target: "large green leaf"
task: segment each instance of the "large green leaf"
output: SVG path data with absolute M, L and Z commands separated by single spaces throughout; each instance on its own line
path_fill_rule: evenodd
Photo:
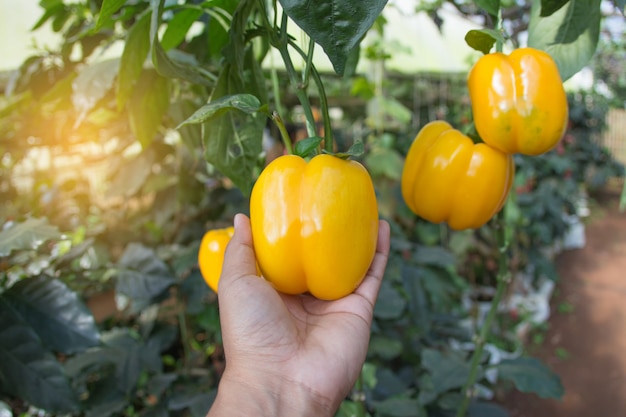
M 131 130 L 144 149 L 151 144 L 161 124 L 163 117 L 167 111 L 169 106 L 169 82 L 167 78 L 160 76 L 155 70 L 144 70 L 133 92 L 129 105 L 129 117 Z
M 266 120 L 265 116 L 257 113 L 250 115 L 240 111 L 229 111 L 217 117 L 212 118 L 203 125 L 203 140 L 206 160 L 231 179 L 235 184 L 245 195 L 249 195 L 254 181 L 254 174 L 262 148 L 262 135 Z M 267 103 L 264 80 L 258 63 L 254 58 L 253 53 L 250 48 L 245 55 L 245 70 L 243 78 L 232 65 L 228 64 L 224 66 L 211 98 L 211 102 L 236 94 L 248 93 L 258 98 L 260 103 Z
M 219 116 L 231 110 L 238 110 L 248 114 L 253 114 L 261 109 L 261 104 L 258 98 L 250 94 L 235 94 L 233 95 L 228 95 L 212 101 L 198 109 L 197 111 L 178 126 L 179 127 L 189 124 L 193 124 L 202 123 Z
M 33 405 L 48 411 L 68 413 L 78 411 L 78 401 L 62 366 L 50 352 L 43 347 L 41 340 L 32 328 L 24 321 L 20 315 L 10 304 L 3 294 L 0 298 L 0 386 L 2 391 L 19 397 Z
M 280 0 L 283 9 L 292 20 L 318 44 L 322 47 L 329 58 L 335 71 L 339 74 L 343 74 L 350 51 L 357 45 L 382 11 L 388 0 L 364 0 L 360 1 L 346 0 L 321 0 L 314 2 L 307 0 Z
M 120 63 L 116 92 L 118 109 L 122 109 L 132 92 L 135 84 L 139 78 L 150 49 L 150 31 L 151 13 L 147 12 L 138 19 L 128 32 Z
M 395 398 L 388 398 L 384 400 L 375 402 L 374 406 L 378 414 L 394 417 L 426 417 L 427 415 L 426 411 L 424 410 L 416 399 L 401 397 Z
M 406 306 L 406 301 L 392 285 L 389 281 L 383 281 L 378 299 L 374 309 L 374 316 L 377 318 L 386 320 L 399 318 L 402 314 Z
M 541 17 L 541 0 L 533 0 L 529 29 L 528 46 L 548 52 L 554 59 L 558 66 L 561 77 L 563 81 L 569 78 L 583 68 L 589 61 L 595 52 L 599 37 L 601 16 L 600 9 L 601 0 L 571 0 L 557 11 L 546 17 Z
M 59 280 L 44 275 L 21 280 L 8 290 L 4 295 L 6 300 L 38 334 L 44 345 L 52 350 L 66 354 L 72 354 L 86 349 L 99 343 L 99 332 L 92 314 L 75 293 Z
M 500 406 L 494 403 L 480 402 L 475 402 L 470 404 L 469 408 L 467 413 L 468 417 L 511 417 L 507 410 Z
M 96 31 L 100 29 L 111 17 L 117 11 L 125 4 L 126 0 L 103 0 L 100 12 L 98 16 L 94 30 Z
M 545 17 L 549 16 L 557 11 L 566 4 L 570 0 L 541 0 L 541 9 L 540 16 Z
M 500 379 L 508 380 L 513 382 L 518 390 L 525 392 L 532 392 L 543 398 L 555 398 L 560 399 L 564 393 L 564 389 L 561 383 L 559 376 L 552 372 L 546 365 L 536 358 L 528 357 L 521 357 L 514 359 L 504 360 L 495 367 L 498 370 Z
M 117 292 L 126 296 L 131 300 L 131 310 L 137 312 L 149 305 L 165 292 L 168 287 L 175 283 L 175 279 L 165 263 L 159 259 L 155 251 L 140 244 L 136 243 L 131 243 L 127 247 L 118 263 L 120 269 L 117 277 L 116 288 Z
M 173 53 L 169 55 L 164 49 L 158 39 L 158 32 L 161 21 L 161 14 L 163 5 L 165 0 L 150 0 L 152 10 L 152 14 L 150 28 L 151 56 L 155 68 L 161 76 L 172 78 L 180 78 L 198 84 L 210 86 L 214 83 L 214 76 L 195 62 L 193 56 L 183 54 L 182 52 L 176 50 L 172 50 Z
M 167 51 L 179 45 L 185 38 L 187 33 L 195 21 L 203 14 L 202 10 L 190 8 L 182 10 L 174 15 L 174 17 L 168 22 L 167 27 L 164 33 L 161 41 L 161 45 L 165 51 Z
M 469 363 L 464 361 L 454 352 L 448 352 L 444 354 L 437 350 L 431 349 L 424 349 L 422 353 L 422 365 L 431 375 L 433 387 L 434 391 L 439 394 L 454 388 L 459 388 L 463 386 L 469 374 L 470 368 Z
M 60 234 L 56 226 L 49 225 L 46 218 L 29 218 L 29 219 L 10 227 L 5 230 L 0 231 L 0 257 L 8 256 L 14 250 L 31 250 L 35 249 L 46 240 L 59 238 Z

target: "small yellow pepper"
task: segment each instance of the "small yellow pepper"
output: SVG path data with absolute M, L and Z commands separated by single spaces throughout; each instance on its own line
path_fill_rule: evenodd
M 452 229 L 458 230 L 480 227 L 501 209 L 512 186 L 515 166 L 512 156 L 492 148 L 483 143 L 474 144 L 470 138 L 443 121 L 435 121 L 429 123 L 420 130 L 410 148 L 406 158 L 401 180 L 402 195 L 409 208 L 416 214 L 433 223 L 447 222 Z
M 213 291 L 217 293 L 219 280 L 221 275 L 223 265 L 225 249 L 234 233 L 234 227 L 227 227 L 227 228 L 208 230 L 205 234 L 202 239 L 198 254 L 198 262 L 201 273 L 206 283 Z

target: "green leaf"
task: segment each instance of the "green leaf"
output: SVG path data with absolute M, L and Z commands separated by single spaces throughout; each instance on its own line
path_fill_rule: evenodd
M 0 386 L 2 391 L 16 396 L 37 407 L 53 412 L 68 413 L 78 411 L 78 402 L 77 397 L 62 366 L 50 352 L 43 347 L 41 340 L 35 332 L 10 305 L 4 296 L 0 296 Z
M 320 144 L 324 139 L 318 136 L 312 136 L 314 137 L 309 137 L 299 141 L 295 145 L 294 153 L 304 158 L 309 156 L 317 149 Z
M 112 16 L 116 12 L 125 4 L 126 0 L 103 0 L 100 12 L 95 26 L 94 31 L 98 31 Z
M 329 58 L 337 75 L 343 75 L 349 54 L 373 24 L 382 11 L 388 0 L 364 0 L 357 2 L 350 0 L 319 0 L 313 6 L 309 0 L 279 0 L 283 9 L 294 22 L 318 44 L 322 47 Z
M 594 54 L 598 43 L 601 17 L 600 8 L 601 0 L 571 0 L 563 7 L 548 17 L 540 17 L 541 0 L 533 0 L 529 29 L 528 46 L 545 51 L 553 57 L 558 67 L 562 80 L 565 81 L 585 66 Z
M 406 305 L 406 301 L 392 285 L 387 281 L 383 281 L 377 302 L 374 309 L 374 316 L 380 319 L 388 320 L 389 319 L 395 319 L 401 316 L 404 311 Z
M 205 159 L 225 175 L 231 179 L 244 195 L 250 194 L 254 180 L 253 176 L 257 165 L 258 157 L 262 149 L 261 145 L 263 132 L 266 122 L 266 117 L 256 113 L 251 115 L 241 112 L 230 111 L 209 120 L 203 126 L 203 141 L 205 148 Z M 227 64 L 223 68 L 212 96 L 212 101 L 225 96 L 247 92 L 258 98 L 261 103 L 267 103 L 264 78 L 261 72 L 259 64 L 254 58 L 252 48 L 248 50 L 245 54 L 246 67 L 245 76 L 241 77 L 231 64 Z
M 131 130 L 144 149 L 148 147 L 152 142 L 162 123 L 162 120 L 168 109 L 169 105 L 169 81 L 152 70 L 144 70 L 132 94 L 129 105 L 129 118 Z
M 47 218 L 30 218 L 22 222 L 10 227 L 4 230 L 0 231 L 0 257 L 8 256 L 14 250 L 33 250 L 47 240 L 52 239 L 56 239 L 61 236 L 56 226 L 49 225 Z
M 158 37 L 158 30 L 161 22 L 160 20 L 163 4 L 165 0 L 150 0 L 152 11 L 150 30 L 151 54 L 153 65 L 160 75 L 170 78 L 180 78 L 191 82 L 197 84 L 209 86 L 213 85 L 215 79 L 214 75 L 204 69 L 196 62 L 193 56 L 185 54 L 180 51 L 172 50 L 169 56 L 160 43 Z
M 177 129 L 188 124 L 194 124 L 203 123 L 210 120 L 215 117 L 221 116 L 226 112 L 232 110 L 239 110 L 247 114 L 253 114 L 263 108 L 258 98 L 253 95 L 241 93 L 243 94 L 237 94 L 224 96 L 210 102 L 199 109 L 192 115 L 178 126 Z
M 378 356 L 384 360 L 391 360 L 398 357 L 402 354 L 403 348 L 402 342 L 396 338 L 390 338 L 385 336 L 374 334 L 371 338 L 369 345 L 368 352 L 369 355 L 374 355 Z
M 560 399 L 564 394 L 564 390 L 560 380 L 559 376 L 554 373 L 543 363 L 538 359 L 530 357 L 520 357 L 515 359 L 504 360 L 495 367 L 498 371 L 500 379 L 508 380 L 513 382 L 518 390 L 528 393 L 534 393 L 543 398 L 553 398 Z
M 489 13 L 489 14 L 493 16 L 497 16 L 499 12 L 500 6 L 500 0 L 475 0 L 479 7 L 480 7 Z
M 122 109 L 130 96 L 137 81 L 141 74 L 150 49 L 150 25 L 151 13 L 149 12 L 141 16 L 135 23 L 128 32 L 124 48 L 121 59 L 117 83 L 116 96 L 118 109 Z
M 571 0 L 541 0 L 541 8 L 540 17 L 546 17 L 551 15 L 557 11 Z
M 131 302 L 131 310 L 137 312 L 151 304 L 154 300 L 163 294 L 169 287 L 175 283 L 175 279 L 165 263 L 161 261 L 155 252 L 151 249 L 137 243 L 131 243 L 127 247 L 118 263 L 119 271 L 117 276 L 116 291 L 130 298 Z
M 626 14 L 626 0 L 614 0 L 615 6 L 621 10 L 622 14 Z
M 431 246 L 419 245 L 414 254 L 414 261 L 419 264 L 438 266 L 443 267 L 454 266 L 456 262 L 455 256 L 448 250 L 440 246 Z
M 451 389 L 462 387 L 467 379 L 470 369 L 469 363 L 464 361 L 454 352 L 448 352 L 444 354 L 437 350 L 431 349 L 424 349 L 422 352 L 422 365 L 431 375 L 433 387 L 434 391 L 438 394 L 445 392 Z
M 389 398 L 382 401 L 378 401 L 374 402 L 374 406 L 378 415 L 397 417 L 426 417 L 427 415 L 426 411 L 424 410 L 416 399 L 400 397 L 395 398 Z
M 37 333 L 44 344 L 52 350 L 66 354 L 72 354 L 99 344 L 99 332 L 92 314 L 78 296 L 63 283 L 56 279 L 43 275 L 38 277 L 23 279 L 10 288 L 4 295 L 7 301 Z
M 161 45 L 165 51 L 167 51 L 179 45 L 185 38 L 187 33 L 194 22 L 203 14 L 202 10 L 194 9 L 188 8 L 190 9 L 185 9 L 175 14 L 173 18 L 168 23 L 166 29 L 161 40 Z
M 498 41 L 504 43 L 504 39 L 501 33 L 498 31 L 490 29 L 483 29 L 481 30 L 472 30 L 468 31 L 465 37 L 465 40 L 468 45 L 474 49 L 483 53 L 484 54 L 488 54 L 494 45 Z

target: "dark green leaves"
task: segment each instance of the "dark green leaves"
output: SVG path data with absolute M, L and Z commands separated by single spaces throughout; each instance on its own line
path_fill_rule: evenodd
M 546 17 L 551 15 L 567 4 L 569 0 L 541 0 L 541 8 L 540 17 Z
M 31 250 L 35 249 L 46 240 L 53 239 L 60 237 L 60 233 L 56 227 L 48 224 L 47 218 L 29 218 L 23 222 L 15 225 L 0 232 L 0 257 L 8 256 L 14 250 Z
M 601 0 L 571 0 L 565 5 L 549 16 L 541 17 L 542 0 L 533 0 L 529 30 L 528 46 L 546 51 L 552 56 L 558 65 L 561 78 L 565 81 L 585 66 L 594 53 L 598 42 L 601 16 L 600 9 Z
M 472 48 L 481 52 L 484 54 L 488 54 L 494 45 L 497 41 L 504 42 L 504 39 L 501 33 L 498 31 L 490 29 L 484 29 L 480 30 L 471 30 L 466 34 L 465 39 L 466 43 Z
M 18 312 L 8 302 L 3 295 L 0 299 L 0 386 L 4 392 L 17 396 L 34 405 L 49 411 L 67 413 L 78 410 L 78 401 L 61 364 L 56 359 L 42 344 L 41 340 L 35 331 L 26 323 Z
M 372 25 L 386 4 L 388 0 L 365 0 L 357 2 L 349 0 L 321 0 L 313 3 L 306 0 L 279 0 L 286 14 L 312 38 L 317 44 L 321 45 L 333 65 L 336 72 L 341 75 L 343 74 L 350 51 L 354 48 Z
M 254 174 L 261 148 L 262 133 L 267 119 L 264 115 L 259 113 L 247 114 L 259 104 L 267 102 L 263 75 L 260 70 L 259 63 L 255 60 L 252 49 L 248 49 L 244 55 L 245 69 L 242 76 L 232 64 L 226 64 L 223 68 L 211 97 L 211 103 L 223 99 L 226 107 L 216 106 L 216 116 L 208 119 L 203 125 L 203 141 L 205 148 L 205 159 L 233 181 L 236 185 L 245 195 L 249 195 L 252 187 Z M 223 111 L 233 107 L 234 103 L 239 110 L 245 109 L 245 111 Z
M 51 349 L 66 354 L 71 354 L 91 347 L 99 343 L 99 333 L 92 315 L 76 294 L 60 281 L 46 276 L 40 276 L 33 278 L 23 279 L 10 288 L 3 296 L 13 308 L 36 332 L 46 346 Z
M 512 381 L 515 385 L 517 389 L 523 392 L 532 392 L 543 398 L 560 398 L 564 395 L 564 390 L 559 377 L 555 374 L 540 361 L 538 359 L 529 357 L 520 357 L 520 358 L 502 361 L 496 367 L 499 372 L 499 378 Z
M 199 109 L 190 117 L 179 125 L 178 128 L 188 124 L 202 123 L 219 116 L 230 110 L 239 110 L 247 114 L 253 114 L 261 110 L 262 106 L 258 98 L 250 94 L 235 94 L 222 97 L 203 106 Z
M 129 298 L 131 302 L 131 307 L 132 311 L 137 312 L 151 304 L 156 299 L 163 294 L 168 287 L 174 284 L 175 280 L 167 265 L 161 261 L 155 252 L 151 249 L 136 243 L 131 243 L 125 250 L 118 264 L 120 270 L 118 274 L 116 288 L 117 292 Z

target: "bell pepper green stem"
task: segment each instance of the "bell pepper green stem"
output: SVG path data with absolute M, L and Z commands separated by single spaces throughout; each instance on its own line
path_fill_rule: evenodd
M 319 93 L 320 99 L 320 104 L 324 126 L 324 131 L 325 151 L 332 153 L 333 151 L 333 146 L 332 129 L 330 119 L 328 102 L 323 83 L 318 71 L 317 70 L 314 65 L 311 65 L 311 76 L 312 76 Z M 305 52 L 291 40 L 290 46 L 298 53 L 305 58 Z
M 278 112 L 274 111 L 271 116 L 271 117 L 274 122 L 278 128 L 282 138 L 282 140 L 289 155 L 293 155 L 293 148 L 292 144 L 291 139 L 287 131 L 283 121 Z
M 478 375 L 479 366 L 486 341 L 497 313 L 498 307 L 508 285 L 510 281 L 510 274 L 508 270 L 508 241 L 506 237 L 505 220 L 505 206 L 497 216 L 496 223 L 498 244 L 499 246 L 498 271 L 496 291 L 491 303 L 490 308 L 480 331 L 475 340 L 475 347 L 470 365 L 470 372 L 462 390 L 463 400 L 457 412 L 456 417 L 465 417 L 472 395 L 472 391 Z
M 304 85 L 298 80 L 296 71 L 288 51 L 288 36 L 286 32 L 287 24 L 287 16 L 283 11 L 283 15 L 281 25 L 281 38 L 276 46 L 280 53 L 282 58 L 291 84 L 294 86 L 296 95 L 303 109 L 306 122 L 307 132 L 309 136 L 316 136 L 315 122 L 310 103 L 306 91 L 306 86 Z

